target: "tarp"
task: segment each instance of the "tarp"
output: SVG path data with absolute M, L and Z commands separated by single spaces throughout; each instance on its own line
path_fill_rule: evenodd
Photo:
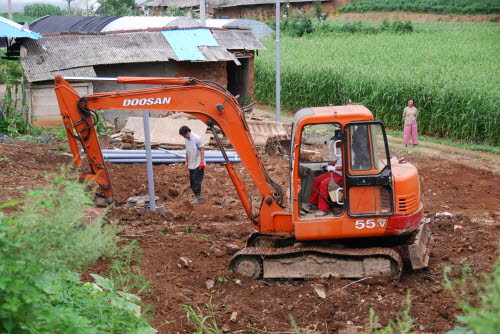
M 198 48 L 202 46 L 219 46 L 218 42 L 217 42 L 209 29 L 187 29 L 185 30 L 174 30 L 162 31 L 163 35 L 173 49 L 176 55 L 180 61 L 205 61 L 207 60 Z
M 100 32 L 103 28 L 116 19 L 120 18 L 120 16 L 89 16 L 85 17 L 79 16 L 45 16 L 31 23 L 28 27 L 33 31 L 42 34 L 48 34 L 66 32 Z
M 40 39 L 42 38 L 39 34 L 23 28 L 21 25 L 0 16 L 0 37 L 15 38 L 21 38 Z

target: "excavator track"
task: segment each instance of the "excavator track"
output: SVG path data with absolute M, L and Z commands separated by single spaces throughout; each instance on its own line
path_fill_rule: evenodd
M 403 262 L 399 253 L 393 249 L 380 247 L 363 249 L 357 248 L 343 249 L 321 246 L 307 246 L 300 245 L 291 247 L 273 248 L 246 247 L 235 254 L 231 260 L 231 267 L 233 271 L 255 279 L 262 278 L 276 279 L 285 278 L 310 278 L 333 277 L 356 279 L 365 278 L 388 280 L 398 280 L 402 272 Z

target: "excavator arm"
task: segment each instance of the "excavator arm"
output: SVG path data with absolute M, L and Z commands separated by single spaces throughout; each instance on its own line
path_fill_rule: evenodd
M 159 87 L 94 94 L 82 98 L 65 79 L 58 75 L 55 79 L 55 91 L 73 155 L 75 166 L 81 167 L 81 159 L 78 142 L 83 149 L 90 164 L 90 172 L 81 172 L 81 179 L 98 183 L 101 190 L 99 195 L 111 203 L 113 194 L 110 180 L 101 151 L 95 127 L 96 121 L 95 110 L 139 110 L 183 112 L 194 116 L 207 124 L 215 134 L 214 125 L 218 126 L 225 134 L 240 157 L 262 199 L 259 212 L 255 214 L 252 211 L 252 200 L 244 183 L 237 173 L 233 165 L 227 160 L 225 166 L 248 216 L 256 230 L 268 234 L 292 235 L 293 231 L 291 214 L 283 208 L 283 190 L 270 179 L 253 143 L 245 118 L 236 99 L 227 91 L 215 83 L 189 78 L 159 78 L 119 77 L 113 80 L 122 84 L 157 84 Z

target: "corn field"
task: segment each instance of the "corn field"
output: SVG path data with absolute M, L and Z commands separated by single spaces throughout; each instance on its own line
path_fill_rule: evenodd
M 493 14 L 500 13 L 500 5 L 498 0 L 410 0 L 357 0 L 340 8 L 340 12 L 363 12 L 386 11 L 398 11 L 421 12 L 457 14 Z
M 367 106 L 374 114 L 376 119 L 383 121 L 390 128 L 402 128 L 402 112 L 408 98 L 413 96 L 420 111 L 419 126 L 420 133 L 469 141 L 500 145 L 500 108 L 497 103 L 500 97 L 500 25 L 493 23 L 416 23 L 417 30 L 411 34 L 378 34 L 374 35 L 360 34 L 335 33 L 298 38 L 284 37 L 281 42 L 282 66 L 282 104 L 285 109 L 297 110 L 303 107 L 346 104 L 349 99 Z M 275 105 L 275 54 L 274 41 L 270 40 L 264 42 L 269 51 L 261 52 L 256 59 L 255 74 L 255 97 L 262 103 Z

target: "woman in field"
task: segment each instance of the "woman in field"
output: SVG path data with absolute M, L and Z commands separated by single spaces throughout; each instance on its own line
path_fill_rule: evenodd
M 414 148 L 418 145 L 417 121 L 418 115 L 418 109 L 414 105 L 414 99 L 410 97 L 407 101 L 408 106 L 404 109 L 403 113 L 404 129 L 404 136 L 405 148 L 410 144 L 410 137 Z

